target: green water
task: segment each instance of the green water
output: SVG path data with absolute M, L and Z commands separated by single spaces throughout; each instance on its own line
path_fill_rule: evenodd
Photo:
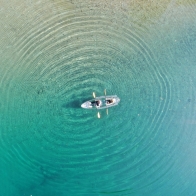
M 196 84 L 196 6 L 194 1 L 183 2 L 177 1 L 159 2 L 157 11 L 149 12 L 150 5 L 143 3 L 144 7 L 130 1 L 105 1 L 97 3 L 90 1 L 18 1 L 12 0 L 8 2 L 1 0 L 0 5 L 1 28 L 0 33 L 0 153 L 0 195 L 7 196 L 36 196 L 77 196 L 106 195 L 163 196 L 167 195 L 178 196 L 189 196 L 196 195 L 195 183 L 196 179 L 196 131 Z M 80 106 L 83 102 L 92 98 L 92 91 L 98 96 L 104 95 L 104 88 L 108 94 L 117 94 L 121 100 L 119 105 L 110 109 L 108 116 L 103 109 L 100 120 L 96 117 L 98 111 L 84 110 Z

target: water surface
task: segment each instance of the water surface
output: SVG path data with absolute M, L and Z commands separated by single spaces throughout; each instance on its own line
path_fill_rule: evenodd
M 1 24 L 0 35 L 1 54 L 0 75 L 0 151 L 1 155 L 0 164 L 0 183 L 1 195 L 9 196 L 16 195 L 63 195 L 138 195 L 162 196 L 167 195 L 182 196 L 195 195 L 196 168 L 195 147 L 196 135 L 195 131 L 196 125 L 195 113 L 196 103 L 195 93 L 196 73 L 195 63 L 196 59 L 196 6 L 194 1 L 150 1 L 146 3 L 138 1 L 100 1 L 96 3 L 89 0 L 81 1 L 5 1 L 1 0 L 0 5 Z M 108 94 L 117 94 L 121 99 L 120 104 L 116 107 L 109 109 L 109 116 L 101 110 L 101 119 L 97 119 L 95 111 L 84 110 L 80 108 L 81 103 L 92 98 L 92 91 L 101 96 L 105 88 Z

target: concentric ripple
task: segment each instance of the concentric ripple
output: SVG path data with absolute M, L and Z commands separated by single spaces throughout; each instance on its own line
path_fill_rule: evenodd
M 169 48 L 170 53 L 167 61 L 163 61 L 157 53 L 166 51 L 166 44 L 162 50 L 158 46 L 163 35 L 159 36 L 159 30 L 152 30 L 146 25 L 137 23 L 135 18 L 132 19 L 126 10 L 116 10 L 116 5 L 112 3 L 110 8 L 102 6 L 102 4 L 90 4 L 90 8 L 86 3 L 76 4 L 69 2 L 69 8 L 65 9 L 68 4 L 64 5 L 62 1 L 55 1 L 45 6 L 37 4 L 33 7 L 29 6 L 24 11 L 24 16 L 29 16 L 26 23 L 28 27 L 21 27 L 21 31 L 13 39 L 13 60 L 4 59 L 8 65 L 0 75 L 0 88 L 2 95 L 0 102 L 1 131 L 0 136 L 1 146 L 7 153 L 3 156 L 5 164 L 15 159 L 15 164 L 10 163 L 11 167 L 18 171 L 19 178 L 17 182 L 8 177 L 9 181 L 16 187 L 18 192 L 24 188 L 25 194 L 30 192 L 39 195 L 49 192 L 55 195 L 63 193 L 67 195 L 98 194 L 128 195 L 146 189 L 153 190 L 153 185 L 158 182 L 162 185 L 167 181 L 163 176 L 168 176 L 175 162 L 173 158 L 180 147 L 177 143 L 181 133 L 176 134 L 178 140 L 168 135 L 168 130 L 174 127 L 175 110 L 182 106 L 174 105 L 176 94 L 182 94 L 178 81 L 171 77 L 175 69 L 164 64 L 173 61 L 172 53 L 173 47 Z M 96 119 L 97 111 L 81 109 L 80 105 L 85 101 L 92 98 L 92 92 L 96 92 L 97 97 L 102 95 L 105 88 L 108 94 L 117 94 L 121 100 L 120 104 L 116 107 L 109 109 L 109 116 L 101 110 L 101 119 Z M 34 17 L 30 17 L 29 12 L 33 12 Z M 50 190 L 50 186 L 55 187 L 55 191 Z M 156 37 L 157 43 L 153 42 Z M 170 147 L 166 146 L 171 142 Z
M 152 104 L 163 95 L 170 96 L 167 79 L 162 76 L 161 70 L 157 70 L 155 57 L 141 35 L 142 27 L 129 25 L 124 26 L 121 21 L 111 21 L 108 17 L 96 15 L 90 17 L 81 13 L 76 14 L 71 11 L 67 13 L 56 15 L 45 20 L 42 26 L 36 24 L 16 42 L 16 48 L 18 59 L 8 76 L 14 75 L 12 86 L 8 90 L 8 103 L 16 109 L 12 112 L 12 116 L 20 116 L 16 125 L 19 135 L 23 135 L 22 130 L 27 132 L 28 136 L 14 143 L 15 154 L 18 154 L 19 164 L 28 171 L 27 175 L 33 174 L 34 169 L 41 165 L 50 164 L 52 158 L 56 161 L 52 168 L 61 167 L 62 172 L 70 171 L 74 167 L 77 171 L 76 176 L 85 174 L 88 180 L 92 174 L 108 173 L 108 167 L 113 171 L 112 176 L 120 175 L 129 171 L 137 165 L 142 166 L 148 160 L 146 152 L 150 151 L 149 143 L 156 134 L 163 119 L 161 112 L 169 107 L 163 102 L 158 102 L 153 108 Z M 79 105 L 85 100 L 90 98 L 93 91 L 101 95 L 105 87 L 110 94 L 116 94 L 120 96 L 122 101 L 119 107 L 112 108 L 108 117 L 102 112 L 102 120 L 96 120 L 96 112 L 81 110 Z M 130 157 L 125 159 L 121 158 L 129 154 L 131 149 L 138 148 L 135 146 L 140 146 L 137 150 L 138 159 L 129 164 L 122 170 L 114 170 L 122 165 L 126 159 L 130 163 Z M 112 189 L 111 185 L 104 186 L 106 178 L 101 179 L 96 178 L 95 183 L 107 190 Z M 130 180 L 136 178 L 141 172 L 125 177 Z M 10 145 L 10 141 L 4 137 L 3 142 L 5 146 Z M 44 177 L 50 175 L 50 170 L 45 172 L 40 169 Z M 125 150 L 128 145 L 132 146 L 129 150 Z M 10 123 L 15 124 L 10 116 Z M 144 171 L 151 168 L 151 163 Z M 45 154 L 44 160 L 39 156 Z M 31 146 L 35 143 L 31 140 L 36 141 L 36 146 Z M 28 129 L 22 126 L 28 124 Z M 17 148 L 17 142 L 22 144 Z M 12 101 L 12 97 L 19 99 Z M 21 132 L 17 128 L 21 125 Z

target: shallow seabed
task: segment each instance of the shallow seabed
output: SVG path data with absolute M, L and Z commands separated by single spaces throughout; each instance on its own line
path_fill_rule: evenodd
M 0 195 L 7 196 L 84 196 L 100 195 L 169 196 L 189 196 L 196 195 L 196 47 L 196 0 L 167 0 L 151 1 L 131 0 L 127 1 L 111 0 L 104 1 L 80 0 L 33 0 L 0 0 L 0 120 Z M 80 109 L 81 103 L 92 98 L 92 92 L 96 92 L 97 97 L 102 95 L 105 88 L 108 94 L 117 94 L 121 99 L 120 104 L 116 107 L 109 109 L 109 116 L 101 110 L 101 119 L 97 119 L 95 111 Z

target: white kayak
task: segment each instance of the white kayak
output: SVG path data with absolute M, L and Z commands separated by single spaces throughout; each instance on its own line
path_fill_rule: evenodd
M 108 107 L 112 107 L 118 105 L 119 101 L 120 103 L 120 98 L 115 95 L 112 95 L 108 96 L 103 96 L 97 97 L 91 100 L 84 102 L 81 106 L 82 108 L 89 109 L 107 109 Z

